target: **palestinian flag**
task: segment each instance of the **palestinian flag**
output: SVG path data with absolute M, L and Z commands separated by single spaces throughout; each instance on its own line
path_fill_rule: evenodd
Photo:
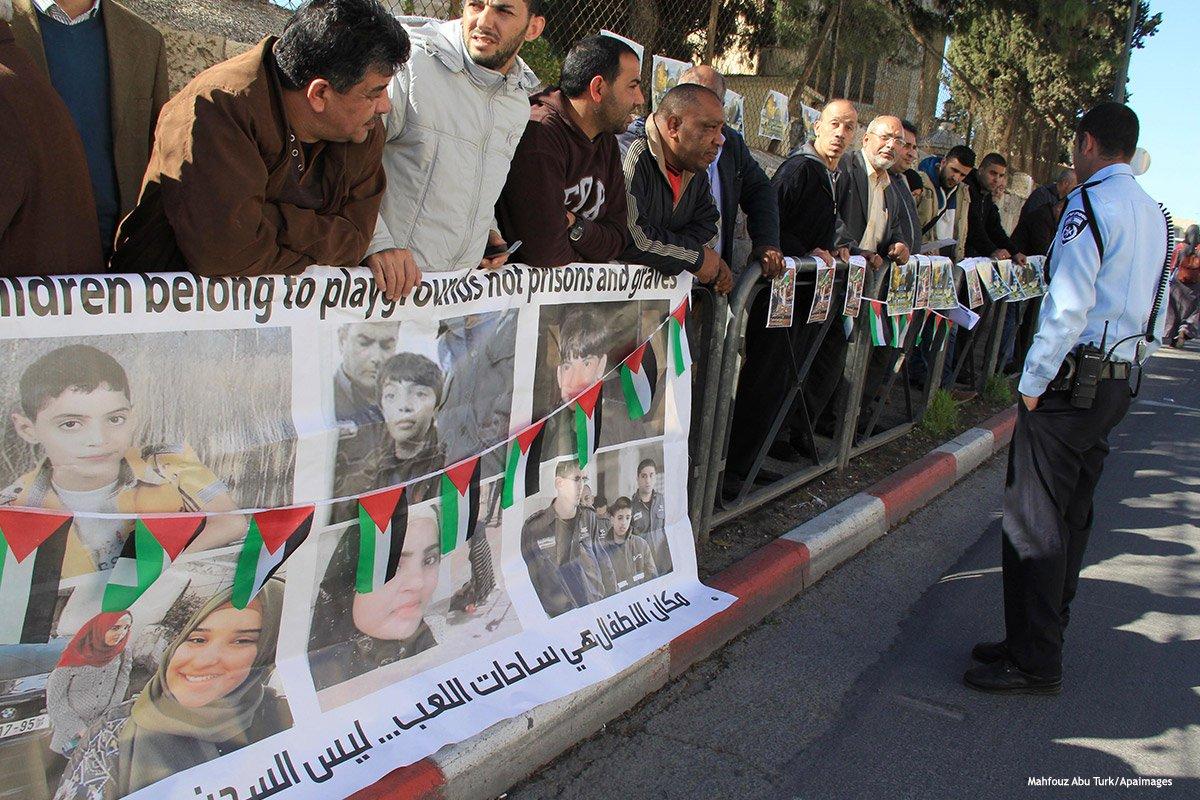
M 58 594 L 59 582 L 69 529 L 72 522 L 72 515 L 38 511 L 22 511 L 11 508 L 0 509 L 0 644 L 33 643 L 48 643 Z
M 601 413 L 602 407 L 601 398 L 603 382 L 599 381 L 576 399 L 574 405 L 577 456 L 580 469 L 586 468 L 598 444 L 601 427 Z
M 395 576 L 401 555 L 407 524 L 407 500 L 404 496 L 404 486 L 374 492 L 360 496 L 358 500 L 358 550 L 355 587 L 357 593 L 366 594 L 378 589 Z
M 446 555 L 473 536 L 477 527 L 480 504 L 480 457 L 472 457 L 446 469 L 441 478 L 441 554 Z
M 904 339 L 912 319 L 913 313 L 911 312 L 907 315 L 897 315 L 890 318 L 893 330 L 892 347 L 904 348 Z
M 875 300 L 870 300 L 868 306 L 868 312 L 869 324 L 872 340 L 872 344 L 876 346 L 887 346 L 888 344 L 885 325 L 884 321 L 886 317 L 883 302 Z
M 686 332 L 684 327 L 688 310 L 688 298 L 684 299 L 672 313 L 668 321 L 669 333 L 669 344 L 673 369 L 676 376 L 682 375 L 692 363 Z
M 652 348 L 648 340 L 627 357 L 620 367 L 620 377 L 630 420 L 637 420 L 648 414 L 656 387 L 657 371 Z
M 275 509 L 259 512 L 252 515 L 245 541 L 236 565 L 231 603 L 235 608 L 243 609 L 251 602 L 263 585 L 283 563 L 305 540 L 311 529 L 314 511 L 313 505 Z
M 541 461 L 541 453 L 544 437 L 545 419 L 525 428 L 511 443 L 507 460 L 500 507 L 507 509 L 515 505 L 519 497 L 526 497 L 539 492 L 539 468 Z M 523 487 L 523 494 L 518 490 L 518 486 Z
M 930 317 L 934 317 L 934 326 L 933 331 L 936 335 L 937 321 L 937 316 L 930 310 L 925 308 L 925 314 L 915 340 L 914 346 L 920 346 L 923 340 L 924 332 Z
M 133 531 L 125 541 L 121 554 L 110 576 L 102 598 L 102 612 L 126 611 L 157 579 L 195 538 L 205 525 L 205 514 L 187 514 L 137 519 Z

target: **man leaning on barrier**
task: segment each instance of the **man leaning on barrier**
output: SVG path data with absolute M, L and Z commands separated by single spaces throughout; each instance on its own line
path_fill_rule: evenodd
M 383 139 L 378 117 L 388 110 L 387 83 L 410 54 L 404 28 L 375 0 L 312 0 L 295 13 L 279 38 L 268 37 L 247 52 L 202 72 L 163 108 L 139 204 L 120 225 L 112 267 L 122 271 L 157 271 L 183 267 L 202 275 L 296 274 L 313 264 L 356 265 L 364 258 L 386 182 L 380 159 Z
M 1104 102 L 1086 113 L 1077 125 L 1072 157 L 1081 185 L 1069 195 L 1050 256 L 1051 282 L 1019 385 L 1021 400 L 1010 450 L 1003 508 L 1002 559 L 1005 639 L 976 645 L 970 655 L 983 665 L 967 670 L 963 679 L 970 688 L 995 693 L 1057 694 L 1061 691 L 1063 638 L 1093 521 L 1093 497 L 1109 447 L 1109 434 L 1127 413 L 1131 401 L 1130 372 L 1159 345 L 1165 325 L 1162 302 L 1169 225 L 1158 205 L 1138 185 L 1129 166 L 1138 139 L 1138 117 L 1125 105 Z
M 13 276 L 100 272 L 103 266 L 99 233 L 84 148 L 67 108 L 27 52 L 17 45 L 9 24 L 12 14 L 11 0 L 0 0 L 0 275 Z
M 975 153 L 968 146 L 958 145 L 949 150 L 945 157 L 929 156 L 919 163 L 918 170 L 924 183 L 924 191 L 918 210 L 924 243 L 953 240 L 955 244 L 942 247 L 939 253 L 959 262 L 966 257 L 971 195 L 963 182 L 975 165 Z
M 727 124 L 721 129 L 725 141 L 707 170 L 711 192 L 721 214 L 716 249 L 726 263 L 734 267 L 734 234 L 739 208 L 745 212 L 751 247 L 748 261 L 761 263 L 764 277 L 773 278 L 783 271 L 783 254 L 779 247 L 779 214 L 776 196 L 768 177 L 755 159 L 741 134 Z M 695 83 L 710 89 L 720 98 L 726 97 L 726 81 L 721 73 L 706 64 L 686 69 L 680 76 L 680 83 Z
M 517 149 L 496 210 L 501 231 L 506 240 L 524 242 L 515 255 L 525 264 L 555 268 L 574 262 L 604 263 L 617 259 L 628 242 L 625 181 L 616 135 L 624 132 L 643 101 L 638 54 L 627 44 L 609 36 L 591 36 L 574 44 L 563 61 L 559 84 L 532 97 L 532 115 Z
M 504 185 L 514 153 L 530 118 L 529 96 L 538 80 L 518 55 L 523 45 L 540 37 L 545 24 L 543 0 L 465 0 L 460 19 L 443 22 L 426 21 L 410 30 L 414 45 L 411 61 L 390 83 L 391 110 L 385 115 L 387 188 L 366 263 L 388 292 L 404 296 L 421 280 L 421 271 L 435 272 L 500 267 L 507 259 L 504 240 L 494 226 L 494 207 Z
M 877 269 L 883 266 L 884 258 L 897 263 L 907 263 L 910 254 L 902 236 L 900 208 L 892 208 L 888 201 L 894 197 L 888 190 L 892 183 L 890 169 L 895 164 L 904 141 L 904 132 L 900 118 L 892 116 L 878 116 L 868 125 L 859 151 L 846 154 L 839 162 L 836 198 L 838 219 L 841 224 L 841 242 L 847 245 L 852 253 L 866 256 L 869 264 Z
M 918 134 L 915 125 L 907 120 L 901 120 L 903 140 L 897 144 L 896 158 L 889 170 L 892 179 L 888 188 L 887 203 L 896 215 L 899 226 L 899 240 L 905 244 L 911 255 L 919 252 L 922 239 L 918 214 L 912 188 L 905 174 L 917 164 L 917 148 Z
M 857 130 L 857 112 L 851 102 L 839 99 L 826 103 L 816 123 L 814 141 L 805 143 L 779 167 L 771 181 L 778 197 L 783 253 L 794 256 L 812 256 L 832 265 L 837 234 L 835 190 L 838 162 Z M 739 376 L 725 481 L 726 494 L 738 493 L 807 354 L 799 351 L 798 338 L 804 326 L 796 323 L 790 328 L 766 329 L 768 292 L 760 292 L 750 307 L 746 331 L 746 354 Z M 798 452 L 786 427 L 769 454 L 792 461 Z M 844 261 L 850 254 L 844 248 L 836 255 Z
M 645 264 L 666 275 L 676 275 L 684 271 L 693 272 L 699 282 L 712 285 L 719 293 L 729 293 L 733 277 L 726 263 L 713 248 L 721 215 L 713 200 L 706 172 L 724 140 L 721 132 L 724 122 L 723 102 L 709 89 L 693 84 L 681 84 L 668 91 L 653 114 L 636 123 L 620 138 L 628 199 L 628 220 L 631 242 L 622 257 L 630 263 Z

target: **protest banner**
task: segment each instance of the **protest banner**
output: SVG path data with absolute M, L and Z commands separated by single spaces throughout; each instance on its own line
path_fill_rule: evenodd
M 610 677 L 733 602 L 699 583 L 687 507 L 687 441 L 691 407 L 690 364 L 683 330 L 690 280 L 631 265 L 573 265 L 559 269 L 429 274 L 403 302 L 387 301 L 364 269 L 315 268 L 302 275 L 204 279 L 183 273 L 0 279 L 0 353 L 10 420 L 0 444 L 0 590 L 8 617 L 0 628 L 1 705 L 15 710 L 0 722 L 0 749 L 9 765 L 2 788 L 24 798 L 340 797 L 504 719 Z

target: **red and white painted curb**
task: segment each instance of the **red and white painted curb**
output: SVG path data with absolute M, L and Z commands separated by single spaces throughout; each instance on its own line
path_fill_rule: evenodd
M 631 708 L 813 584 L 832 569 L 852 557 L 1009 445 L 1016 424 L 1015 406 L 964 433 L 910 465 L 771 542 L 709 579 L 708 584 L 739 598 L 731 607 L 683 634 L 613 678 L 497 724 L 468 740 L 444 747 L 429 758 L 397 770 L 353 796 L 353 800 L 486 800 L 498 795 Z

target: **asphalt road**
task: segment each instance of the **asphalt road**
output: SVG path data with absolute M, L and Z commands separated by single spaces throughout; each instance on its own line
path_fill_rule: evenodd
M 1127 796 L 1200 797 L 1200 424 L 1200 352 L 1169 351 L 1155 358 L 1140 397 L 1119 429 L 1097 495 L 1096 524 L 1067 635 L 1063 694 L 1058 697 L 996 697 L 968 691 L 960 682 L 973 642 L 1002 638 L 999 527 L 1004 458 L 994 459 L 927 508 L 720 652 L 508 794 L 512 798 L 696 800 L 700 798 L 910 798 Z M 1157 789 L 1100 783 L 1161 777 L 1172 783 Z M 1068 786 L 1030 786 L 1030 778 L 1066 779 Z M 1069 786 L 1078 777 L 1092 784 Z

